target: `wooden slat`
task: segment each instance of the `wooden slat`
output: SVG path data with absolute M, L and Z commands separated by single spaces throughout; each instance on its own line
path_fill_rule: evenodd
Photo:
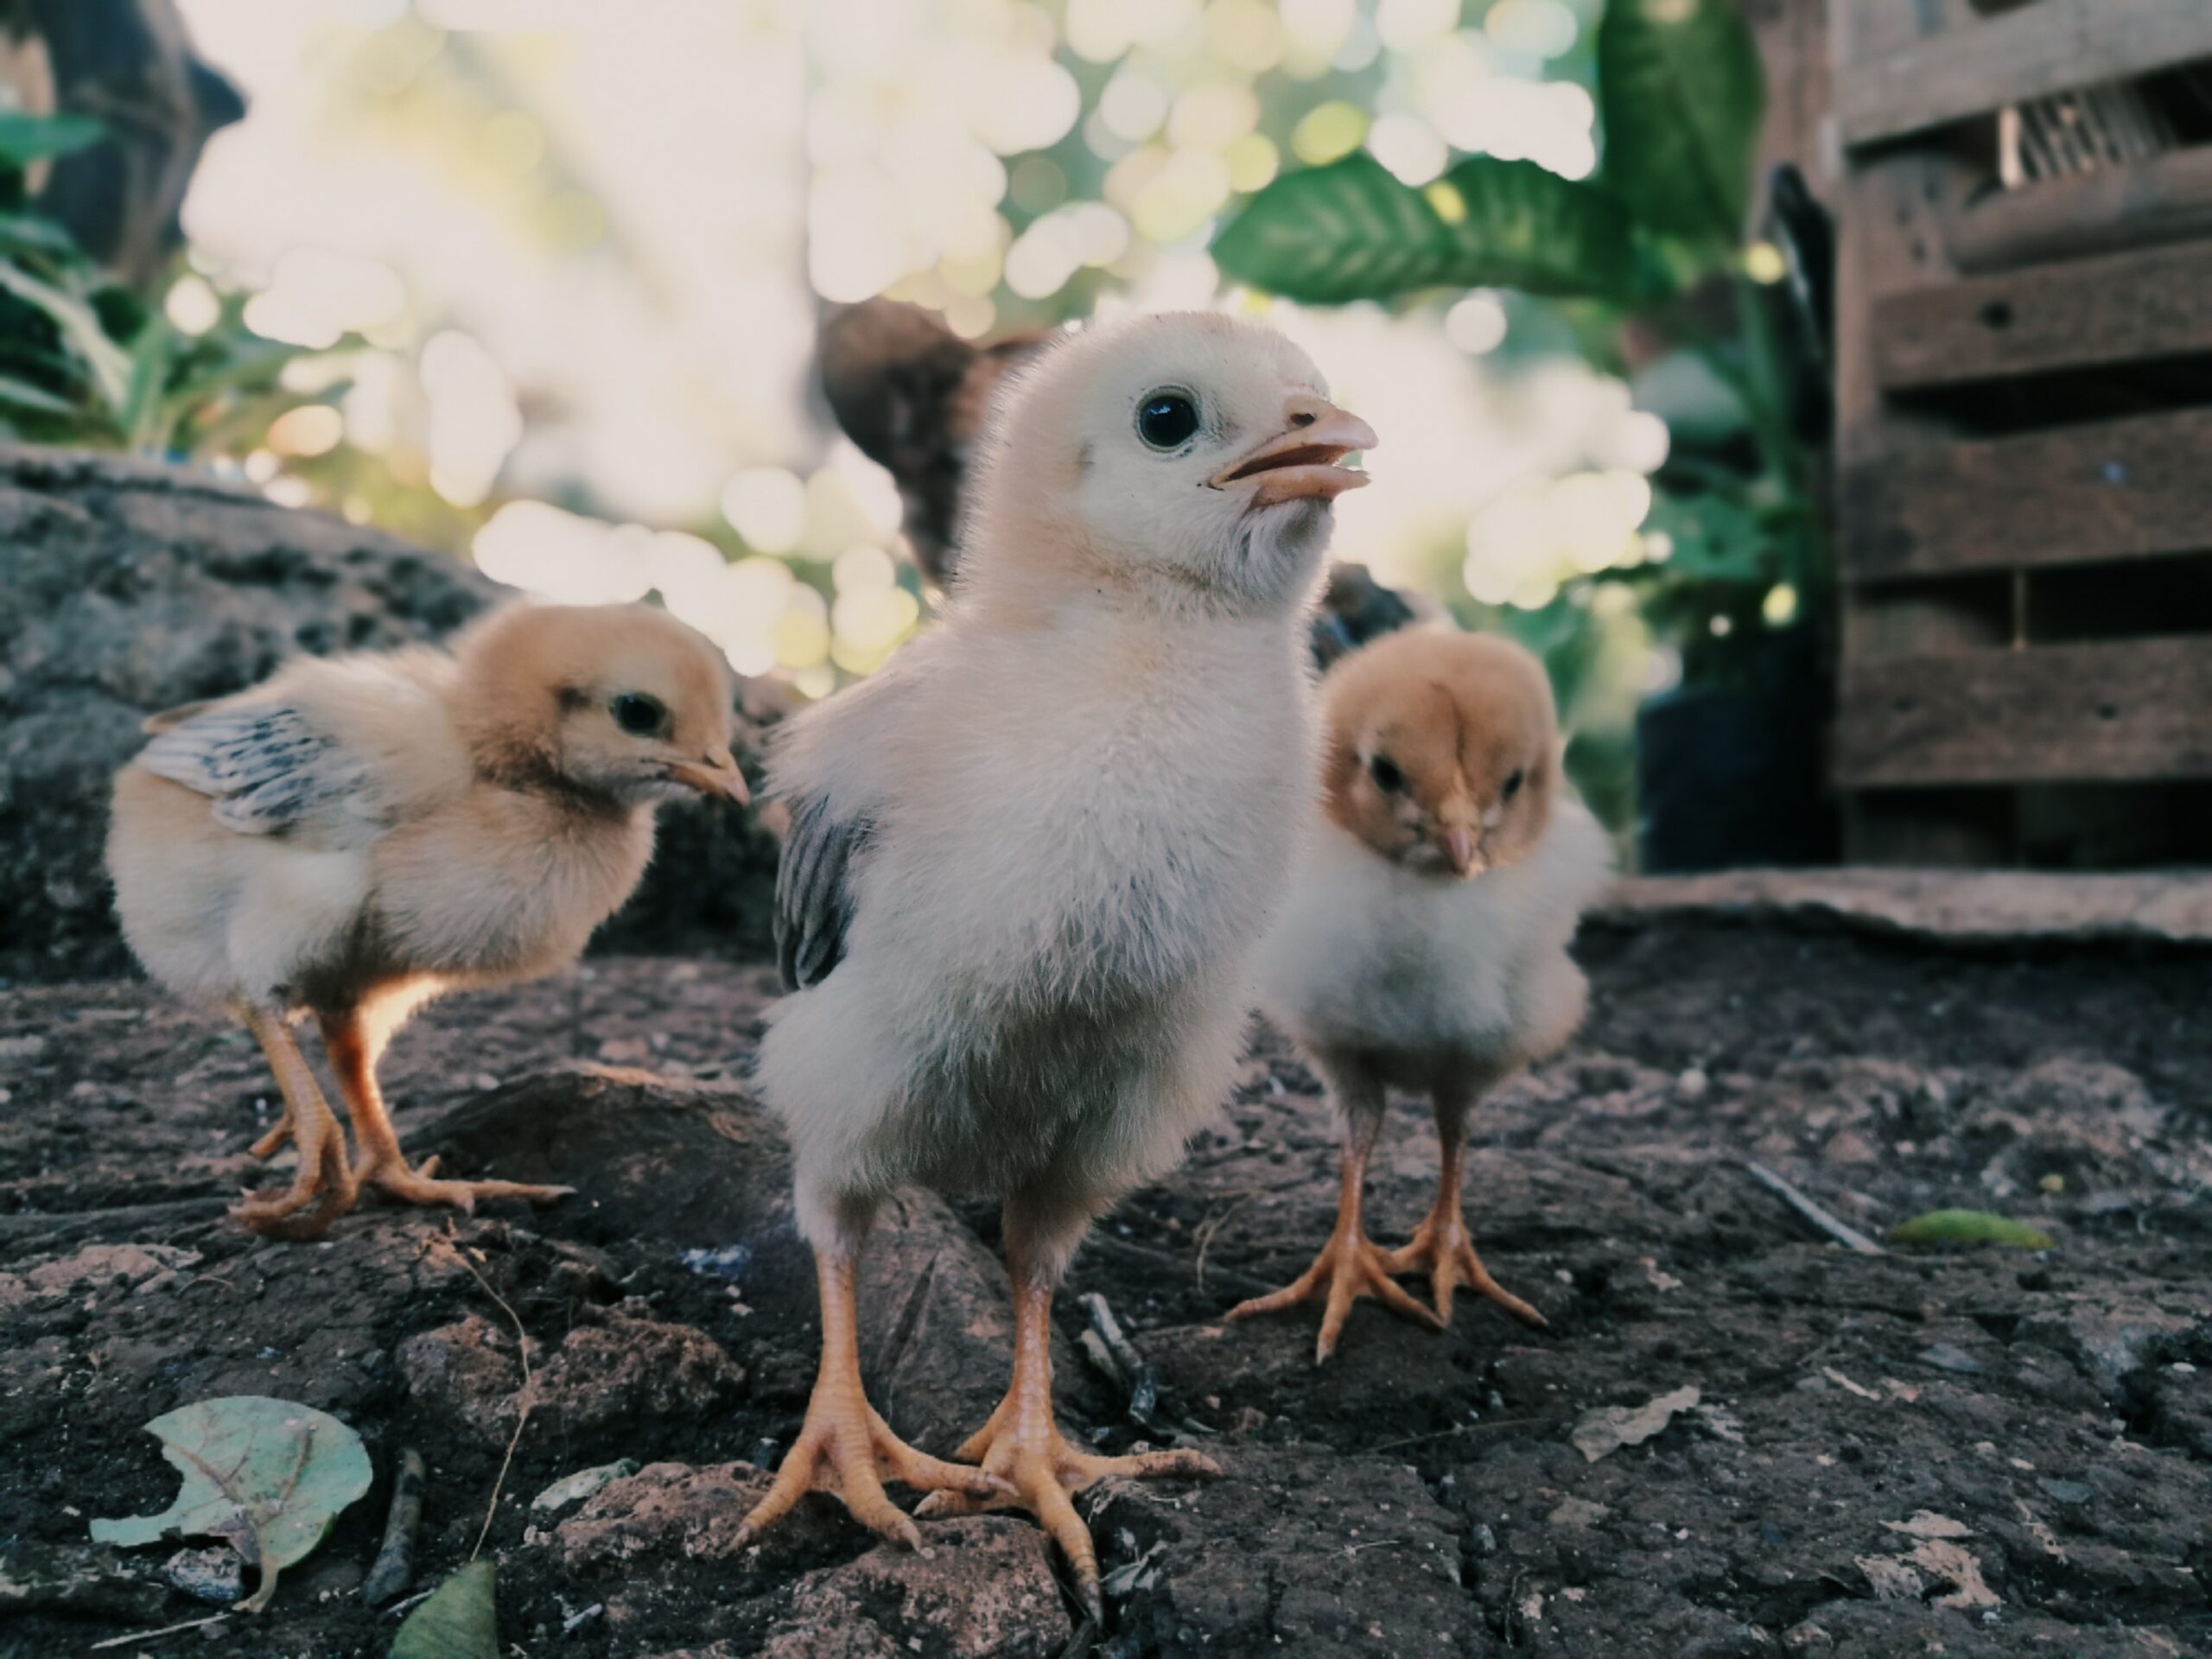
M 1896 392 L 2212 352 L 2212 246 L 2188 244 L 1907 289 L 1877 299 L 1871 331 L 1875 378 L 1885 391 Z
M 2152 639 L 2124 643 L 1978 652 L 1846 666 L 1834 747 L 1835 778 L 1846 787 L 2168 779 L 2212 776 L 2212 639 Z
M 1958 442 L 1870 462 L 1847 472 L 1840 486 L 1840 554 L 1846 575 L 1854 581 L 1879 581 L 2015 568 L 2082 563 L 2212 550 L 2212 410 L 2191 410 L 1989 441 Z
M 2212 147 L 2178 149 L 2138 163 L 2112 167 L 1986 194 L 1954 217 L 1948 227 L 1948 251 L 1960 270 L 1976 274 L 2011 270 L 2037 262 L 2093 257 L 2212 235 Z
M 1859 60 L 1838 80 L 1837 117 L 1846 144 L 1855 145 L 1898 136 L 2050 93 L 2147 73 L 2212 54 L 2212 0 L 2033 0 L 2033 3 L 1946 31 L 1885 55 Z

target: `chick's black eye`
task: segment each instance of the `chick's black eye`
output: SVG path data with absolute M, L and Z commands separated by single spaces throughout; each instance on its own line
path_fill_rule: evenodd
M 1377 754 L 1370 760 L 1369 768 L 1370 776 L 1377 787 L 1387 793 L 1396 793 L 1403 788 L 1406 779 L 1402 769 L 1386 755 Z
M 624 694 L 614 697 L 610 709 L 617 724 L 624 732 L 639 736 L 652 736 L 664 730 L 667 719 L 667 710 L 658 699 L 643 694 Z
M 1525 782 L 1524 770 L 1516 767 L 1504 779 L 1501 791 L 1501 799 L 1510 803 L 1516 798 Z
M 1165 450 L 1175 448 L 1189 440 L 1197 431 L 1200 422 L 1196 404 L 1188 395 L 1179 391 L 1165 391 L 1152 393 L 1140 402 L 1136 425 L 1141 440 L 1152 448 Z

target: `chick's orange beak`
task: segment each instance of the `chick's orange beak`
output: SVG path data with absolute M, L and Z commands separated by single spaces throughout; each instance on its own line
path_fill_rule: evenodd
M 1480 874 L 1487 867 L 1477 850 L 1472 831 L 1465 826 L 1453 826 L 1440 838 L 1440 844 L 1449 867 L 1457 876 L 1466 877 Z
M 1252 482 L 1252 505 L 1263 506 L 1298 499 L 1331 499 L 1369 482 L 1367 474 L 1338 465 L 1347 454 L 1374 448 L 1377 436 L 1365 422 L 1314 395 L 1301 394 L 1288 400 L 1285 429 L 1209 480 L 1214 489 Z
M 709 752 L 703 765 L 677 761 L 667 766 L 668 777 L 708 796 L 726 798 L 741 806 L 750 804 L 749 791 L 733 756 L 725 749 Z

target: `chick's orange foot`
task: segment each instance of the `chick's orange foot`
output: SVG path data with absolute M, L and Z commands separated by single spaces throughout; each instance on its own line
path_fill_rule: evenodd
M 1497 1304 L 1526 1325 L 1547 1329 L 1548 1322 L 1535 1306 L 1503 1288 L 1491 1274 L 1473 1246 L 1457 1198 L 1441 1198 L 1404 1247 L 1384 1255 L 1385 1269 L 1392 1274 L 1428 1271 L 1438 1319 L 1447 1325 L 1451 1320 L 1455 1291 L 1461 1285 Z
M 999 1495 L 1003 1490 L 995 1477 L 984 1470 L 931 1457 L 900 1440 L 870 1406 L 856 1376 L 819 1378 L 798 1436 L 780 1465 L 769 1491 L 741 1522 L 737 1540 L 740 1548 L 751 1542 L 811 1491 L 836 1495 L 855 1519 L 889 1541 L 918 1549 L 923 1540 L 913 1519 L 893 1503 L 885 1490 L 886 1482 L 898 1482 L 933 1495 Z
M 816 1249 L 822 1328 L 822 1357 L 804 1423 L 766 1493 L 741 1522 L 736 1544 L 741 1548 L 760 1535 L 810 1491 L 824 1491 L 839 1497 L 854 1518 L 887 1540 L 918 1549 L 921 1536 L 912 1519 L 893 1503 L 883 1488 L 892 1480 L 924 1491 L 955 1491 L 981 1496 L 1004 1491 L 1002 1482 L 983 1470 L 930 1457 L 901 1440 L 870 1406 L 861 1383 L 857 1339 L 857 1251 L 848 1246 Z
M 1325 1299 L 1324 1314 L 1316 1345 L 1315 1363 L 1324 1363 L 1333 1352 L 1353 1302 L 1371 1295 L 1393 1311 L 1432 1330 L 1444 1329 L 1444 1321 L 1398 1286 L 1392 1278 L 1391 1258 L 1361 1231 L 1339 1225 L 1306 1272 L 1284 1289 L 1244 1301 L 1230 1310 L 1225 1318 L 1236 1321 L 1284 1309 L 1319 1297 Z
M 314 1147 L 303 1146 L 300 1168 L 291 1185 L 279 1192 L 248 1194 L 230 1213 L 250 1230 L 271 1237 L 307 1240 L 322 1236 L 335 1221 L 351 1211 L 358 1200 L 359 1186 L 347 1165 L 342 1132 L 334 1121 Z
M 543 1206 L 572 1195 L 576 1189 L 569 1186 L 520 1183 L 497 1179 L 467 1180 L 435 1178 L 439 1160 L 434 1156 L 410 1168 L 402 1158 L 393 1156 L 365 1163 L 358 1173 L 358 1181 L 394 1203 L 419 1205 L 451 1205 L 470 1213 L 480 1199 L 517 1198 Z
M 1087 1611 L 1096 1618 L 1103 1611 L 1096 1551 L 1088 1527 L 1073 1506 L 1072 1497 L 1107 1478 L 1218 1478 L 1224 1472 L 1211 1458 L 1188 1449 L 1103 1456 L 1081 1451 L 1065 1439 L 1050 1408 L 1050 1369 L 1039 1379 L 1034 1362 L 1018 1370 L 1014 1385 L 982 1428 L 958 1449 L 957 1458 L 980 1462 L 982 1471 L 993 1478 L 999 1490 L 983 1497 L 947 1489 L 933 1492 L 915 1510 L 922 1519 L 1014 1508 L 1027 1510 L 1064 1552 L 1075 1573 Z

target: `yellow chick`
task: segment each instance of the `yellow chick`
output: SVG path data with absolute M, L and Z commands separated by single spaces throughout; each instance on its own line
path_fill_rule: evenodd
M 1324 1298 L 1317 1363 L 1332 1353 L 1352 1300 L 1368 1295 L 1434 1329 L 1449 1321 L 1455 1287 L 1465 1284 L 1534 1326 L 1545 1323 L 1535 1307 L 1497 1285 L 1474 1249 L 1463 1217 L 1461 1173 L 1467 1118 L 1477 1098 L 1505 1077 L 1565 1046 L 1586 1012 L 1586 983 L 1566 947 L 1611 868 L 1607 837 L 1565 782 L 1553 695 L 1541 665 L 1523 649 L 1497 638 L 1420 630 L 1386 636 L 1341 661 L 1322 684 L 1323 806 L 1262 957 L 1262 1003 L 1331 1083 L 1345 1128 L 1338 1224 L 1313 1265 L 1288 1287 L 1237 1306 L 1232 1320 Z M 1406 1248 L 1384 1253 L 1363 1232 L 1363 1178 L 1391 1086 L 1426 1093 L 1432 1102 L 1441 1150 L 1441 1179 L 1433 1208 Z M 1431 1273 L 1435 1313 L 1414 1300 L 1390 1276 L 1425 1268 Z
M 285 1103 L 283 1120 L 252 1148 L 262 1158 L 296 1137 L 299 1170 L 288 1192 L 247 1200 L 235 1212 L 254 1230 L 312 1236 L 351 1209 L 364 1185 L 402 1203 L 472 1205 L 479 1198 L 558 1198 L 568 1188 L 435 1179 L 435 1160 L 411 1168 L 404 1158 L 374 1076 L 382 1049 L 410 1013 L 442 991 L 538 976 L 569 961 L 633 889 L 651 856 L 656 804 L 687 789 L 745 803 L 748 794 L 729 749 L 733 687 L 719 651 L 666 613 L 645 607 L 512 607 L 467 631 L 450 654 L 429 649 L 293 662 L 251 691 L 152 717 L 152 742 L 117 776 L 107 857 L 124 937 L 150 976 L 182 996 L 231 1008 L 264 1047 Z M 349 1161 L 343 1136 L 289 1027 L 313 1014 L 353 1127 L 359 1160 Z

